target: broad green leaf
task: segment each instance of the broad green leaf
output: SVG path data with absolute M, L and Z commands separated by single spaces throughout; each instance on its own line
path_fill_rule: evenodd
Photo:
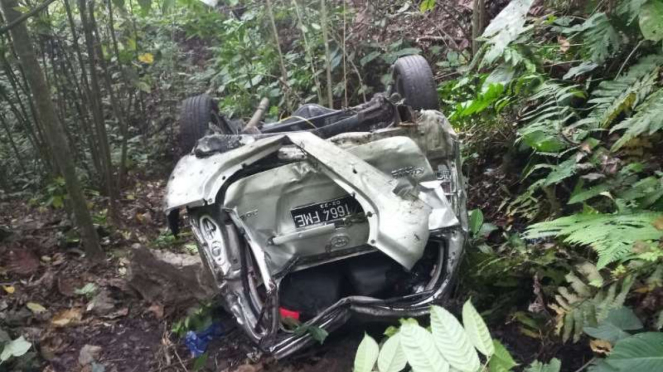
M 528 366 L 525 372 L 559 372 L 561 368 L 561 364 L 560 359 L 554 358 L 548 363 L 543 363 L 538 361 L 534 361 L 530 366 Z
M 12 357 L 19 357 L 25 354 L 31 348 L 32 344 L 25 340 L 24 336 L 22 336 L 6 344 L 0 356 L 0 361 L 4 362 L 5 361 Z
M 209 355 L 208 352 L 204 352 L 203 354 L 195 359 L 193 364 L 192 371 L 198 371 L 202 370 L 205 366 Z
M 150 85 L 143 81 L 138 81 L 136 82 L 135 83 L 137 88 L 142 91 L 147 93 L 151 93 L 151 89 Z
M 627 1 L 622 1 L 620 5 L 618 6 L 617 11 L 620 15 L 628 16 L 628 22 L 629 24 L 639 16 L 641 7 L 648 0 L 629 0 Z
M 475 209 L 469 212 L 469 228 L 473 235 L 475 235 L 479 232 L 484 221 L 484 217 L 482 211 L 479 209 Z
M 480 362 L 477 353 L 472 344 L 464 328 L 456 318 L 444 308 L 437 306 L 432 306 L 431 311 L 431 324 L 434 341 L 437 348 L 447 362 L 455 369 L 466 372 L 476 372 L 480 367 Z
M 589 367 L 587 371 L 590 372 L 619 372 L 618 370 L 610 366 L 605 360 L 606 359 L 600 359 L 596 361 L 595 360 L 594 364 Z
M 518 365 L 513 358 L 506 348 L 497 340 L 493 340 L 494 354 L 490 357 L 489 364 L 489 372 L 508 372 L 513 368 Z
M 536 150 L 540 152 L 551 153 L 559 152 L 561 150 L 567 147 L 565 143 L 560 139 L 556 136 L 543 132 L 545 131 L 536 130 L 523 135 L 523 140 L 527 145 Z
M 663 0 L 650 0 L 641 7 L 639 18 L 640 29 L 645 39 L 658 42 L 663 39 Z
M 407 363 L 407 358 L 401 346 L 400 335 L 397 333 L 387 339 L 387 340 L 381 348 L 377 362 L 379 372 L 397 372 L 403 370 Z
M 421 2 L 420 6 L 420 10 L 423 14 L 424 13 L 430 10 L 434 9 L 434 8 L 436 4 L 436 0 L 425 0 Z
M 64 205 L 63 197 L 60 195 L 55 195 L 50 199 L 50 203 L 54 208 L 58 209 L 63 207 Z
M 589 189 L 577 192 L 572 195 L 567 204 L 573 204 L 583 202 L 587 200 L 597 196 L 611 189 L 611 185 L 605 183 L 589 188 Z
M 372 371 L 378 357 L 380 351 L 377 342 L 373 338 L 366 334 L 365 334 L 357 350 L 354 362 L 354 372 L 370 372 Z
M 563 76 L 563 79 L 566 80 L 571 79 L 577 76 L 584 74 L 593 70 L 600 65 L 590 61 L 586 61 L 577 66 L 570 68 L 568 72 Z
M 360 64 L 363 66 L 372 61 L 376 58 L 380 56 L 381 52 L 379 51 L 373 51 L 360 59 Z
M 663 333 L 657 332 L 648 332 L 635 335 L 617 342 L 611 354 L 606 358 L 606 362 L 611 366 L 621 371 L 663 371 Z
M 577 167 L 576 161 L 573 157 L 553 167 L 553 171 L 549 173 L 544 182 L 544 186 L 554 185 L 575 174 Z
M 490 357 L 495 351 L 490 333 L 485 323 L 480 315 L 469 300 L 464 305 L 462 311 L 462 316 L 464 327 L 472 344 L 485 356 Z
M 402 325 L 399 334 L 401 337 L 401 345 L 408 362 L 414 371 L 419 372 L 449 372 L 449 365 L 437 350 L 434 343 L 432 334 L 422 327 L 418 325 L 409 322 Z
M 80 295 L 90 296 L 94 295 L 97 290 L 97 285 L 94 283 L 87 283 L 86 285 L 81 288 L 75 289 L 74 292 L 75 294 Z
M 638 330 L 643 328 L 643 324 L 641 322 L 631 309 L 627 307 L 621 307 L 616 309 L 612 309 L 609 313 L 606 319 L 602 320 L 597 327 L 586 327 L 583 329 L 585 333 L 594 338 L 608 341 L 614 344 L 616 341 L 630 337 L 631 335 L 624 331 L 631 330 Z
M 492 20 L 482 35 L 483 38 L 487 38 L 491 47 L 485 55 L 484 60 L 487 63 L 491 63 L 501 56 L 508 45 L 520 35 L 525 29 L 526 16 L 534 0 L 513 0 Z

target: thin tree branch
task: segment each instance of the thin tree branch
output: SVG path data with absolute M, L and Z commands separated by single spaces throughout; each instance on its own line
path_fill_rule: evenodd
M 17 25 L 23 22 L 32 16 L 41 11 L 50 5 L 50 4 L 56 0 L 46 0 L 42 4 L 38 6 L 26 13 L 25 13 L 13 21 L 1 27 L 0 28 L 0 35 L 4 34 Z

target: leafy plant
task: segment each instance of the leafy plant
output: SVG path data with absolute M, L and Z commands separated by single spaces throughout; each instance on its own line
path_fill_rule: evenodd
M 576 267 L 578 275 L 572 271 L 566 275 L 566 280 L 570 285 L 566 287 L 558 287 L 558 293 L 555 297 L 557 303 L 548 305 L 557 313 L 557 333 L 562 335 L 563 341 L 568 341 L 573 335 L 573 341 L 577 343 L 586 327 L 595 327 L 606 319 L 613 310 L 622 307 L 634 281 L 634 277 L 630 276 L 613 282 L 606 286 L 603 278 L 595 266 L 587 262 Z
M 630 214 L 576 214 L 551 221 L 534 224 L 529 227 L 526 236 L 531 239 L 551 237 L 565 237 L 563 241 L 570 244 L 589 245 L 597 252 L 599 257 L 597 265 L 599 269 L 610 263 L 627 259 L 632 255 L 632 249 L 637 242 L 643 242 L 647 244 L 653 244 L 663 237 L 663 230 L 656 227 L 655 221 L 662 216 L 658 213 L 642 212 Z
M 462 313 L 463 325 L 445 308 L 433 305 L 430 311 L 431 329 L 422 328 L 415 319 L 403 319 L 399 328 L 391 327 L 384 333 L 389 336 L 380 346 L 372 337 L 366 334 L 359 346 L 355 357 L 354 372 L 372 372 L 377 364 L 378 372 L 394 372 L 401 371 L 408 365 L 415 371 L 461 371 L 465 372 L 486 371 L 496 372 L 501 371 L 509 371 L 517 365 L 506 348 L 497 341 L 492 339 L 485 323 L 469 300 L 464 304 Z M 485 357 L 487 363 L 481 364 L 477 350 Z M 558 372 L 559 368 L 549 370 Z
M 22 336 L 17 339 L 5 342 L 4 343 L 2 351 L 0 354 L 0 364 L 7 361 L 13 357 L 20 357 L 26 354 L 32 346 L 31 342 L 26 341 L 24 337 Z

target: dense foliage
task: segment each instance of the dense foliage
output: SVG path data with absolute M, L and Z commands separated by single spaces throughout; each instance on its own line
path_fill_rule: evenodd
M 228 0 L 211 7 L 197 0 L 126 0 L 86 1 L 59 0 L 26 21 L 59 118 L 63 123 L 77 172 L 89 198 L 103 199 L 102 212 L 95 215 L 96 225 L 122 224 L 113 220 L 114 201 L 126 197 L 124 187 L 133 170 L 159 171 L 157 165 L 170 168 L 179 103 L 183 98 L 206 91 L 220 98 L 219 110 L 232 117 L 249 117 L 263 96 L 271 99 L 268 120 L 279 121 L 304 102 L 318 102 L 338 108 L 362 102 L 389 82 L 388 66 L 402 55 L 423 53 L 435 68 L 442 109 L 465 139 L 465 166 L 470 183 L 472 246 L 468 248 L 459 292 L 462 298 L 472 296 L 489 325 L 514 324 L 518 336 L 534 340 L 548 349 L 537 358 L 547 363 L 521 360 L 531 371 L 558 371 L 557 353 L 565 343 L 584 343 L 584 354 L 595 354 L 590 371 L 658 370 L 663 355 L 646 345 L 660 344 L 663 324 L 663 184 L 661 140 L 663 125 L 663 50 L 663 0 L 562 1 L 486 1 L 486 5 L 498 8 L 479 39 L 481 46 L 473 55 L 470 40 L 458 43 L 456 35 L 412 37 L 399 36 L 418 22 L 426 26 L 433 14 L 452 14 L 453 24 L 467 39 L 470 11 L 458 11 L 441 0 L 361 2 L 304 0 L 259 1 Z M 0 31 L 0 189 L 47 208 L 64 208 L 69 197 L 52 155 L 9 34 Z M 461 325 L 445 309 L 433 308 L 432 332 L 405 320 L 398 337 L 393 329 L 381 348 L 371 339 L 363 342 L 359 353 L 369 355 L 354 368 L 362 370 L 399 370 L 435 357 L 460 370 L 476 370 L 480 351 L 492 372 L 517 368 L 506 347 L 496 343 L 490 354 L 473 339 L 457 361 L 442 344 L 439 316 L 449 320 L 454 337 L 467 341 Z M 399 336 L 430 338 L 442 355 L 418 359 L 413 341 L 411 357 L 397 354 Z M 25 341 L 17 339 L 6 345 L 3 361 L 25 350 Z M 32 2 L 19 2 L 18 10 L 25 13 L 35 6 Z M 394 32 L 389 26 L 401 22 L 406 25 Z

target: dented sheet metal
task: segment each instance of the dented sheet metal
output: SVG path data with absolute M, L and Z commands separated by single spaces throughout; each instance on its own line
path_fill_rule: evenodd
M 240 144 L 220 153 L 209 150 L 217 142 L 228 138 L 206 138 L 193 153 L 180 159 L 168 184 L 165 205 L 166 213 L 186 207 L 196 211 L 191 221 L 203 258 L 211 269 L 224 299 L 224 303 L 251 340 L 280 359 L 313 342 L 310 336 L 279 332 L 279 287 L 283 278 L 296 271 L 362 255 L 383 253 L 405 268 L 408 274 L 432 246 L 438 253 L 428 281 L 407 296 L 385 299 L 356 295 L 344 297 L 304 323 L 331 331 L 344 323 L 353 312 L 384 319 L 421 315 L 435 302 L 447 296 L 460 260 L 467 232 L 466 201 L 460 170 L 460 155 L 458 139 L 444 116 L 436 111 L 421 111 L 412 123 L 389 124 L 368 132 L 346 132 L 325 140 L 309 132 L 291 132 L 241 138 Z M 306 211 L 329 203 L 337 203 L 341 206 L 359 205 L 360 209 L 327 220 L 305 213 L 295 216 L 295 211 Z M 265 293 L 258 293 L 257 286 L 264 286 Z
M 316 237 L 327 238 L 322 234 L 300 233 L 303 245 L 292 241 L 274 245 L 274 238 L 283 234 L 284 226 L 294 232 L 295 228 L 286 211 L 273 208 L 283 198 L 295 198 L 302 204 L 307 200 L 300 195 L 307 193 L 312 196 L 323 194 L 349 194 L 361 203 L 367 224 L 358 224 L 345 228 L 341 227 L 332 238 L 349 246 L 356 246 L 365 242 L 383 252 L 409 270 L 421 256 L 430 231 L 459 224 L 439 186 L 435 186 L 434 174 L 424 155 L 413 141 L 406 137 L 392 137 L 345 150 L 310 133 L 300 132 L 260 140 L 233 151 L 200 159 L 189 155 L 181 160 L 174 172 L 175 178 L 169 183 L 166 209 L 170 210 L 183 206 L 199 206 L 206 202 L 213 203 L 219 190 L 238 171 L 252 163 L 277 151 L 288 140 L 307 155 L 307 161 L 279 167 L 257 175 L 241 179 L 230 186 L 224 198 L 223 207 L 229 210 L 234 220 L 244 228 L 252 245 L 264 251 L 268 267 L 272 273 L 279 272 L 295 255 L 306 256 L 306 247 L 312 250 L 333 246 L 334 241 L 316 241 Z M 297 193 L 292 190 L 292 185 L 305 185 L 308 189 Z M 181 173 L 183 179 L 198 178 L 198 182 L 177 183 Z M 417 180 L 428 179 L 426 186 L 416 187 Z M 362 157 L 383 168 L 378 169 Z M 251 223 L 259 219 L 263 224 Z

